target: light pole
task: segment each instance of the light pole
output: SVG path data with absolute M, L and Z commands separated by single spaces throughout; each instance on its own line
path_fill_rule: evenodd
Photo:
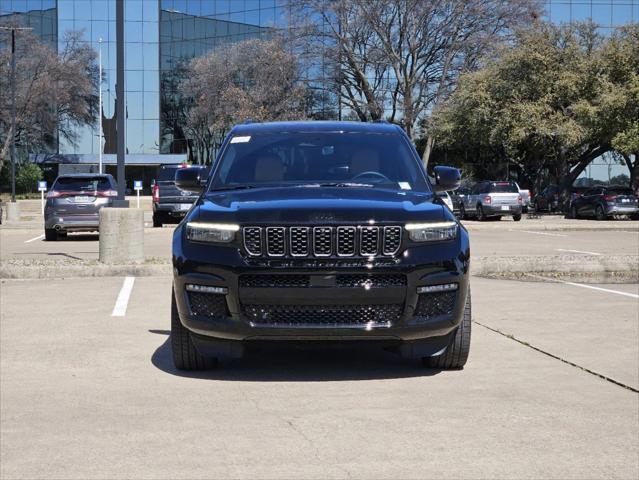
M 101 36 L 98 40 L 99 48 L 99 127 L 98 142 L 99 164 L 99 173 L 102 174 L 102 134 L 103 136 L 102 127 L 102 40 Z
M 116 0 L 116 104 L 117 128 L 117 200 L 113 202 L 115 207 L 128 208 L 128 203 L 125 199 L 125 95 L 124 56 L 125 52 L 124 45 L 124 0 Z
M 27 27 L 0 27 L 0 29 L 7 30 L 11 30 L 11 71 L 10 75 L 11 91 L 11 126 L 10 130 L 11 134 L 11 202 L 16 203 L 15 192 L 15 147 L 16 125 L 16 43 L 15 34 L 17 30 L 30 30 L 33 28 Z

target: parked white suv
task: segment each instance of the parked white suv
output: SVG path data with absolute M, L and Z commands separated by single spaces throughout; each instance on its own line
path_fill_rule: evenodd
M 491 217 L 495 217 L 512 216 L 514 221 L 520 221 L 522 216 L 522 205 L 523 201 L 518 187 L 514 182 L 504 181 L 483 181 L 476 184 L 460 206 L 460 218 L 465 219 L 465 218 L 474 217 L 481 221 Z

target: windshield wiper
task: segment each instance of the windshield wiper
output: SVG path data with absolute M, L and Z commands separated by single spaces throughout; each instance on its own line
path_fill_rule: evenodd
M 256 186 L 247 184 L 245 185 L 230 185 L 214 188 L 209 191 L 212 193 L 219 191 L 238 190 L 256 188 Z
M 373 184 L 368 184 L 353 182 L 325 182 L 327 183 L 303 184 L 298 186 L 301 187 L 313 188 L 328 187 L 342 187 L 346 188 L 351 187 L 355 188 L 360 187 L 373 187 Z

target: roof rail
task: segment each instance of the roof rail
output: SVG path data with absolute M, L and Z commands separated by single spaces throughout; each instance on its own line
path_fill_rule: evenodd
M 245 119 L 242 123 L 241 121 L 242 124 L 246 124 L 259 123 L 256 120 L 248 118 L 249 119 Z
M 373 120 L 373 123 L 380 123 L 389 124 L 389 122 L 385 119 L 376 119 L 378 120 Z

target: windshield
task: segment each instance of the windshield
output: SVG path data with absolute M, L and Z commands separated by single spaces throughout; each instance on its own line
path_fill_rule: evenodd
M 520 193 L 517 187 L 514 183 L 510 182 L 495 182 L 490 184 L 489 191 L 491 193 Z
M 319 133 L 271 133 L 231 138 L 220 160 L 211 189 L 281 186 L 306 186 L 311 187 L 332 186 L 375 187 L 393 189 L 429 191 L 424 176 L 407 142 L 398 134 L 323 132 Z
M 111 190 L 111 183 L 107 177 L 86 177 L 82 178 L 76 177 L 59 177 L 51 190 L 62 192 L 70 192 L 85 191 L 90 192 Z

